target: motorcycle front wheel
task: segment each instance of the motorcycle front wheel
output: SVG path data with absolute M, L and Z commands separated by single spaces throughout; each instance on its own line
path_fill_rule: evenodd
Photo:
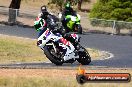
M 45 46 L 44 49 L 44 53 L 49 60 L 56 65 L 62 65 L 64 62 L 62 56 L 62 54 L 59 54 L 62 52 L 59 52 L 61 50 L 57 49 L 58 52 L 56 53 L 55 52 L 52 46 Z
M 82 26 L 79 24 L 77 24 L 76 27 L 77 32 L 80 34 L 82 34 Z

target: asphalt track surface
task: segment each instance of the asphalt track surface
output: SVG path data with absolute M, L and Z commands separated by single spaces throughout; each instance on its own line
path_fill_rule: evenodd
M 103 67 L 108 68 L 106 67 L 121 68 L 131 68 L 132 66 L 132 37 L 130 36 L 119 36 L 115 35 L 97 34 L 89 33 L 85 33 L 82 35 L 78 35 L 81 36 L 81 42 L 82 46 L 90 48 L 93 48 L 112 53 L 115 56 L 109 59 L 101 60 L 94 60 L 90 63 L 91 64 L 84 67 Z M 26 28 L 15 26 L 10 26 L 0 25 L 0 34 L 10 35 L 15 36 L 29 38 L 33 39 L 37 39 L 37 33 L 34 29 L 30 28 Z M 20 63 L 14 64 L 0 65 L 0 67 L 19 67 L 26 68 L 24 67 L 33 68 L 57 68 L 59 67 L 51 63 L 43 62 L 41 63 Z M 76 63 L 72 64 L 64 64 L 58 68 L 68 68 L 68 67 L 73 68 L 79 65 L 77 64 L 79 63 Z

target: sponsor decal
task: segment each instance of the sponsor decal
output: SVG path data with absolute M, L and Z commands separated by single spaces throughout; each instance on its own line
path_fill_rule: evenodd
M 70 45 L 69 41 L 65 40 L 67 39 L 61 38 L 60 40 L 64 45 L 68 45 L 69 46 Z
M 46 30 L 45 33 L 46 38 L 51 34 L 49 30 Z
M 77 74 L 76 75 L 76 79 L 79 84 L 82 84 L 88 82 L 115 82 L 113 83 L 120 82 L 130 82 L 131 78 L 131 75 L 128 73 L 87 73 L 86 74 L 85 69 L 81 69 L 79 65 L 79 69 Z
M 72 37 L 77 37 L 77 35 L 75 34 L 71 34 Z

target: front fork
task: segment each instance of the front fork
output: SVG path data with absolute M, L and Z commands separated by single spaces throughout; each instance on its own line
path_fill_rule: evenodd
M 53 46 L 53 48 L 56 54 L 57 52 L 57 51 L 55 46 L 53 42 L 51 43 L 49 43 L 45 45 Z

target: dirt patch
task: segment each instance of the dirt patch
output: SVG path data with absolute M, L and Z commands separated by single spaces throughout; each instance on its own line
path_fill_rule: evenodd
M 14 77 L 12 76 L 17 77 L 59 77 L 57 76 L 66 77 L 75 77 L 78 71 L 78 67 L 76 70 L 68 70 L 54 69 L 0 69 L 0 77 Z M 94 69 L 96 70 L 89 69 L 85 71 L 88 73 L 128 73 L 132 74 L 132 69 L 121 69 L 117 68 L 119 69 L 103 69 L 105 70 L 101 69 L 100 70 L 96 69 L 98 70 Z
M 14 77 L 12 76 L 19 77 L 57 77 L 61 75 L 63 77 L 73 76 L 74 77 L 75 76 L 77 71 L 75 70 L 64 70 L 50 69 L 0 69 L 0 77 L 4 76 L 5 77 Z
M 78 84 L 76 78 L 77 70 L 67 70 L 51 69 L 0 69 L 0 87 L 31 87 L 96 87 L 98 84 L 98 87 L 131 87 L 132 83 L 132 82 L 121 83 L 112 82 L 114 83 L 107 82 L 103 82 L 99 83 L 95 82 L 89 82 L 82 85 Z M 119 69 L 115 70 L 90 70 L 90 69 L 85 72 L 90 73 L 128 73 L 132 74 L 132 70 L 123 70 Z

